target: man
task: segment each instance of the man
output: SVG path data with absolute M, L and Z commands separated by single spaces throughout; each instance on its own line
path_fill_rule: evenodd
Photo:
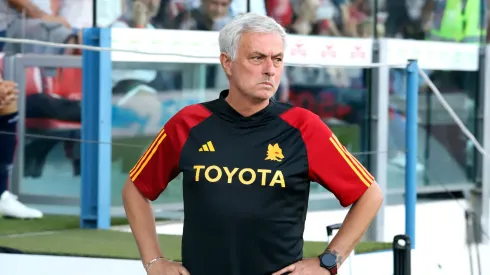
M 29 219 L 36 218 L 42 218 L 43 214 L 39 211 L 28 207 L 18 201 L 17 197 L 8 191 L 7 187 L 10 174 L 10 169 L 15 151 L 16 139 L 16 128 L 18 116 L 17 111 L 17 87 L 15 83 L 10 81 L 5 81 L 0 78 L 0 131 L 4 132 L 0 134 L 0 216 L 7 216 L 13 218 Z
M 123 190 L 123 203 L 145 267 L 149 275 L 204 274 L 228 275 L 273 274 L 337 274 L 337 270 L 359 241 L 380 207 L 383 197 L 373 178 L 351 154 L 343 147 L 325 124 L 310 111 L 271 100 L 277 88 L 282 72 L 286 33 L 280 25 L 268 17 L 254 14 L 246 14 L 237 17 L 220 31 L 219 38 L 221 64 L 229 80 L 229 89 L 222 92 L 219 99 L 186 107 L 169 120 L 146 152 L 132 170 Z M 332 192 L 344 207 L 355 203 L 346 217 L 342 227 L 323 254 L 311 259 L 302 259 L 303 235 L 311 180 L 317 182 Z M 182 264 L 166 260 L 158 244 L 153 214 L 149 200 L 155 200 L 171 180 L 183 172 L 184 226 L 182 245 Z

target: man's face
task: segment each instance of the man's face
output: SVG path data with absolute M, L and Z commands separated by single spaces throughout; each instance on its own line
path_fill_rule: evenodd
M 231 61 L 231 59 L 224 54 L 221 55 L 221 61 L 226 73 L 230 79 L 230 85 L 235 87 L 246 96 L 254 100 L 261 101 L 269 99 L 274 95 L 278 88 L 283 70 L 284 43 L 280 35 L 272 33 L 245 33 L 241 36 L 235 61 Z
M 229 8 L 231 0 L 204 0 L 203 3 L 204 8 L 207 14 L 210 18 L 215 19 L 223 17 L 227 15 L 228 13 Z

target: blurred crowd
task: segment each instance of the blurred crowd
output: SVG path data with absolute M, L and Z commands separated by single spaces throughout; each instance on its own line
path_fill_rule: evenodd
M 138 28 L 218 31 L 236 15 L 249 11 L 272 16 L 292 34 L 352 37 L 383 37 L 475 43 L 487 41 L 488 0 L 248 0 L 97 0 L 96 10 L 92 0 L 0 0 L 0 37 L 23 38 L 66 44 L 80 44 L 82 40 L 82 28 L 94 26 L 117 28 Z M 278 99 L 308 108 L 319 114 L 327 123 L 347 124 L 362 128 L 365 123 L 368 79 L 365 69 L 310 68 L 288 67 L 277 95 Z M 81 113 L 81 69 L 27 68 L 26 73 L 26 125 L 28 132 L 47 134 L 63 138 L 79 138 Z M 184 87 L 182 71 L 169 68 L 160 70 L 114 70 L 112 75 L 113 85 L 113 95 L 119 98 L 114 109 L 114 115 L 123 115 L 123 106 L 132 111 L 134 121 L 145 116 L 142 132 L 148 134 L 162 125 L 162 104 L 157 100 L 152 100 L 158 93 L 181 91 Z M 24 218 L 41 218 L 41 213 L 20 203 L 16 196 L 7 191 L 8 174 L 11 169 L 15 139 L 3 139 L 0 148 L 0 215 Z M 25 150 L 24 177 L 38 178 L 42 175 L 47 156 L 60 141 L 46 139 L 28 138 Z M 10 54 L 27 53 L 66 55 L 81 55 L 79 50 L 30 44 L 6 43 L 0 41 L 0 59 Z M 226 82 L 224 76 L 217 65 L 206 65 L 206 89 L 221 89 Z M 80 172 L 80 145 L 72 142 L 62 142 L 66 157 L 72 164 L 75 178 Z M 403 99 L 402 87 L 396 84 L 401 74 L 393 69 L 391 82 L 392 90 Z M 395 151 L 403 152 L 404 144 L 402 140 L 395 138 L 390 143 Z M 403 167 L 405 158 L 401 152 L 391 155 L 391 160 Z M 404 123 L 393 108 L 393 122 Z M 464 85 L 456 84 L 451 89 L 465 89 Z M 444 81 L 458 78 L 443 76 Z M 134 153 L 135 158 L 139 155 L 139 151 Z M 119 125 L 128 128 L 132 125 Z M 128 165 L 135 160 L 131 158 Z
M 466 32 L 461 29 L 486 28 L 488 0 L 329 0 L 144 0 L 97 0 L 96 24 L 101 27 L 120 27 L 195 30 L 218 30 L 235 15 L 249 11 L 268 15 L 274 18 L 292 34 L 357 37 L 394 37 L 412 39 L 452 40 L 463 42 L 462 37 L 451 39 L 440 33 L 450 29 L 454 32 Z M 65 43 L 79 43 L 81 39 L 79 29 L 93 26 L 93 0 L 1 0 L 0 5 L 0 35 L 17 38 L 26 38 Z M 13 44 L 3 50 L 9 52 L 36 52 L 59 53 L 60 49 Z

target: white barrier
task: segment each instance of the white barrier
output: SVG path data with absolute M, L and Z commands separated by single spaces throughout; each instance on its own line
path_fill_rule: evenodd
M 115 28 L 111 30 L 112 43 L 111 47 L 118 50 L 131 51 L 143 51 L 153 54 L 141 54 L 129 52 L 113 51 L 111 58 L 113 62 L 164 63 L 174 63 L 219 64 L 219 58 L 218 32 L 206 31 L 157 30 L 151 29 L 121 29 Z M 314 36 L 288 35 L 285 59 L 288 65 L 303 66 L 315 65 L 324 66 L 343 66 L 370 67 L 372 63 L 373 39 Z M 390 66 L 404 64 L 410 59 L 417 59 L 422 69 L 472 71 L 478 70 L 478 45 L 469 44 L 399 39 L 381 39 L 382 43 L 386 43 L 387 59 L 386 63 Z

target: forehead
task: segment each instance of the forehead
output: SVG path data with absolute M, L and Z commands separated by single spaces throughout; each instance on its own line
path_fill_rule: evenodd
M 246 54 L 253 52 L 258 52 L 269 55 L 273 55 L 280 54 L 284 52 L 284 43 L 282 38 L 279 34 L 273 33 L 243 33 L 240 40 L 238 52 Z

